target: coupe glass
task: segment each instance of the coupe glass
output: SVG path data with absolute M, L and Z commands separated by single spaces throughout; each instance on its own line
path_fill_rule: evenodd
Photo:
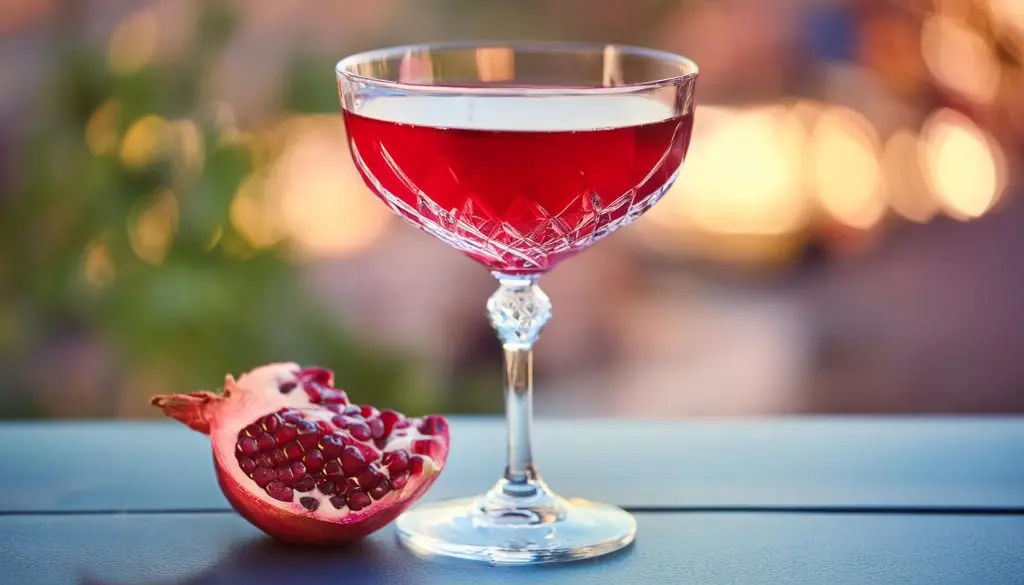
M 691 137 L 697 65 L 681 56 L 632 46 L 570 43 L 460 43 L 398 47 L 357 54 L 339 61 L 336 70 L 351 156 L 366 184 L 393 212 L 474 259 L 492 272 L 500 285 L 487 304 L 487 314 L 504 348 L 504 387 L 507 423 L 507 464 L 503 477 L 483 496 L 418 505 L 395 521 L 400 541 L 413 551 L 499 563 L 534 563 L 589 558 L 617 550 L 633 542 L 637 526 L 631 514 L 612 505 L 558 496 L 547 486 L 534 466 L 531 448 L 532 390 L 532 347 L 552 313 L 550 301 L 537 285 L 538 279 L 557 264 L 637 218 L 658 201 L 676 179 Z

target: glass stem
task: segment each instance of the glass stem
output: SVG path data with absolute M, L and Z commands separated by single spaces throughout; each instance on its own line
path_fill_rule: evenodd
M 504 349 L 504 386 L 508 439 L 508 459 L 502 491 L 509 497 L 533 497 L 539 489 L 531 451 L 533 346 L 544 326 L 551 317 L 551 303 L 547 296 L 536 284 L 538 276 L 495 273 L 500 285 L 487 304 L 488 316 Z
M 532 408 L 532 347 L 513 344 L 504 344 L 504 386 L 508 439 L 508 457 L 505 478 L 512 488 L 530 484 L 535 478 L 536 474 L 533 467 L 531 446 Z

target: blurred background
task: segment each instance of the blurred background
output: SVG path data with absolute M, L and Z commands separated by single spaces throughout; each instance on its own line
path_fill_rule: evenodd
M 500 411 L 500 351 L 482 311 L 495 283 L 483 268 L 396 219 L 364 188 L 348 157 L 332 65 L 345 54 L 386 45 L 473 38 L 595 40 L 633 43 L 684 53 L 701 65 L 693 146 L 678 184 L 650 214 L 544 277 L 556 312 L 537 349 L 537 409 L 540 416 L 730 416 L 790 413 L 1024 413 L 1024 3 L 1020 0 L 507 0 L 351 0 L 332 2 L 261 0 L 5 0 L 0 9 L 0 418 L 150 417 L 149 394 L 218 387 L 224 376 L 273 359 L 329 365 L 354 399 L 411 412 L 491 413 Z

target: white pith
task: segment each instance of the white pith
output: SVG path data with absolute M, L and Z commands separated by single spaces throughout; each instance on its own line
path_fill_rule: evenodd
M 262 416 L 283 408 L 301 409 L 308 419 L 330 421 L 336 414 L 318 405 L 309 404 L 307 393 L 300 387 L 287 394 L 281 394 L 279 387 L 283 382 L 295 381 L 301 367 L 294 363 L 278 363 L 259 367 L 242 376 L 236 381 L 229 376 L 225 384 L 226 399 L 222 402 L 211 427 L 212 444 L 222 446 L 213 450 L 218 467 L 230 476 L 231 480 L 245 486 L 244 494 L 280 511 L 301 516 L 314 516 L 319 520 L 339 522 L 343 519 L 355 521 L 396 500 L 405 500 L 406 493 L 416 489 L 423 481 L 410 481 L 400 490 L 394 490 L 358 511 L 352 511 L 347 506 L 338 511 L 329 501 L 330 496 L 325 496 L 315 489 L 309 492 L 296 492 L 292 502 L 283 502 L 271 497 L 238 467 L 234 449 L 240 432 L 248 425 Z M 417 419 L 409 419 L 413 424 L 407 428 L 393 430 L 383 449 L 378 449 L 371 440 L 362 443 L 383 454 L 389 451 L 404 450 L 413 458 L 411 447 L 413 442 L 420 439 L 433 440 L 438 438 L 419 432 Z M 428 477 L 439 472 L 438 465 L 428 456 L 418 455 L 424 460 L 422 476 Z M 304 496 L 317 499 L 321 502 L 315 511 L 308 510 L 299 502 Z M 387 467 L 381 464 L 381 473 L 390 480 L 391 475 Z

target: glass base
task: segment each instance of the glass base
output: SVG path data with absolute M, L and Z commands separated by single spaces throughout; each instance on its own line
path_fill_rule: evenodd
M 577 499 L 564 499 L 545 493 L 538 494 L 541 505 L 532 505 L 516 497 L 516 506 L 501 505 L 512 501 L 498 487 L 485 497 L 459 499 L 421 505 L 406 512 L 397 519 L 396 526 L 400 542 L 413 551 L 424 556 L 436 555 L 499 564 L 529 564 L 581 560 L 608 554 L 628 546 L 635 539 L 636 523 L 632 515 L 618 507 Z

